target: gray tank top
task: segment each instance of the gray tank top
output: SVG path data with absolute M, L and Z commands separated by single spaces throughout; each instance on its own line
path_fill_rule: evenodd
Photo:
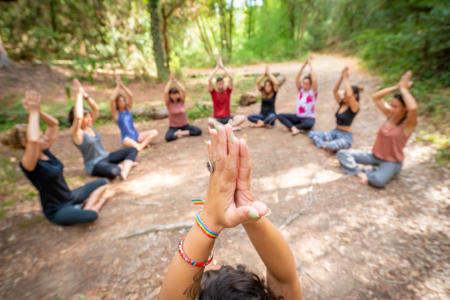
M 91 127 L 97 136 L 93 137 L 89 135 L 83 130 L 83 141 L 81 145 L 74 144 L 81 152 L 83 156 L 84 160 L 84 164 L 85 170 L 88 174 L 92 174 L 92 172 L 96 163 L 105 158 L 110 154 L 104 149 L 101 138 L 100 134 Z

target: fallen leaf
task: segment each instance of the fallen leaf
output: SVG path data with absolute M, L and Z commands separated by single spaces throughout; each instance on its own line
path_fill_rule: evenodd
M 343 237 L 342 240 L 347 243 L 350 244 L 351 244 L 351 239 L 346 237 Z

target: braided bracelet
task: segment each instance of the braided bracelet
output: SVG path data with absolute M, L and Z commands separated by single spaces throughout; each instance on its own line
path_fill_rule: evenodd
M 178 251 L 180 254 L 183 260 L 184 260 L 191 265 L 197 267 L 204 267 L 211 263 L 214 257 L 214 251 L 211 251 L 211 253 L 207 261 L 205 262 L 197 262 L 193 261 L 186 256 L 183 250 L 183 244 L 185 240 L 186 236 L 180 240 L 180 241 L 178 245 Z
M 196 214 L 196 218 L 197 224 L 206 235 L 211 238 L 214 239 L 218 237 L 219 233 L 217 233 L 207 228 L 205 224 L 204 224 L 200 218 L 199 214 L 201 211 L 201 210 Z

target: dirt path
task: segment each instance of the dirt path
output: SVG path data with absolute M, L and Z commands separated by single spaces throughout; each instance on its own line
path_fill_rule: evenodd
M 361 186 L 355 177 L 343 176 L 335 157 L 317 149 L 304 133 L 295 137 L 283 132 L 279 123 L 271 130 L 250 128 L 247 122 L 242 133 L 247 133 L 253 161 L 252 181 L 255 195 L 272 209 L 271 221 L 279 227 L 290 216 L 306 206 L 309 199 L 308 191 L 314 178 L 314 202 L 289 226 L 283 230 L 303 271 L 299 272 L 305 299 L 450 299 L 450 246 L 449 197 L 450 173 L 447 168 L 433 168 L 431 162 L 434 149 L 428 145 L 417 143 L 410 144 L 405 151 L 407 156 L 402 173 L 384 190 Z M 98 221 L 91 225 L 66 227 L 53 226 L 42 217 L 37 201 L 24 205 L 22 213 L 0 221 L 0 299 L 155 299 L 179 239 L 187 230 L 152 233 L 124 240 L 111 239 L 118 235 L 151 225 L 193 220 L 196 210 L 189 199 L 205 196 L 209 173 L 205 170 L 206 150 L 203 140 L 208 138 L 205 119 L 194 122 L 205 131 L 202 137 L 184 139 L 168 144 L 163 139 L 167 126 L 167 120 L 138 125 L 144 128 L 152 126 L 161 132 L 153 148 L 139 155 L 140 166 L 131 175 L 127 183 L 116 182 L 112 184 L 117 196 L 104 207 Z M 354 123 L 354 148 L 370 149 L 383 119 L 368 96 L 379 84 L 378 79 L 358 70 L 356 60 L 326 55 L 316 55 L 313 61 L 320 82 L 315 130 L 331 130 L 335 124 L 334 114 L 337 106 L 332 96 L 332 88 L 340 75 L 340 71 L 347 63 L 355 72 L 350 78 L 352 83 L 364 86 L 361 110 Z M 226 264 L 244 264 L 263 276 L 263 265 L 240 227 L 222 233 L 216 244 L 216 256 L 211 268 Z M 288 78 L 278 94 L 276 107 L 278 113 L 294 111 L 297 94 L 293 79 L 300 65 L 296 63 L 272 64 L 271 71 L 284 73 Z M 62 132 L 53 150 L 65 163 L 67 176 L 86 176 L 81 169 L 82 162 L 67 133 Z M 100 129 L 107 149 L 111 151 L 120 148 L 119 131 L 113 123 Z M 161 207 L 133 205 L 132 201 L 161 202 Z M 259 105 L 239 109 L 238 113 L 248 114 L 258 112 Z M 261 65 L 235 71 L 261 70 Z M 79 184 L 92 180 L 81 178 Z

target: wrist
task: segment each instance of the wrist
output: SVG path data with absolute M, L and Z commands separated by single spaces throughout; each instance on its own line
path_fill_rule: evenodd
M 204 225 L 210 230 L 218 234 L 219 234 L 226 228 L 222 225 L 221 225 L 219 221 L 214 217 L 212 213 L 208 213 L 208 211 L 204 209 L 199 213 L 199 216 Z

